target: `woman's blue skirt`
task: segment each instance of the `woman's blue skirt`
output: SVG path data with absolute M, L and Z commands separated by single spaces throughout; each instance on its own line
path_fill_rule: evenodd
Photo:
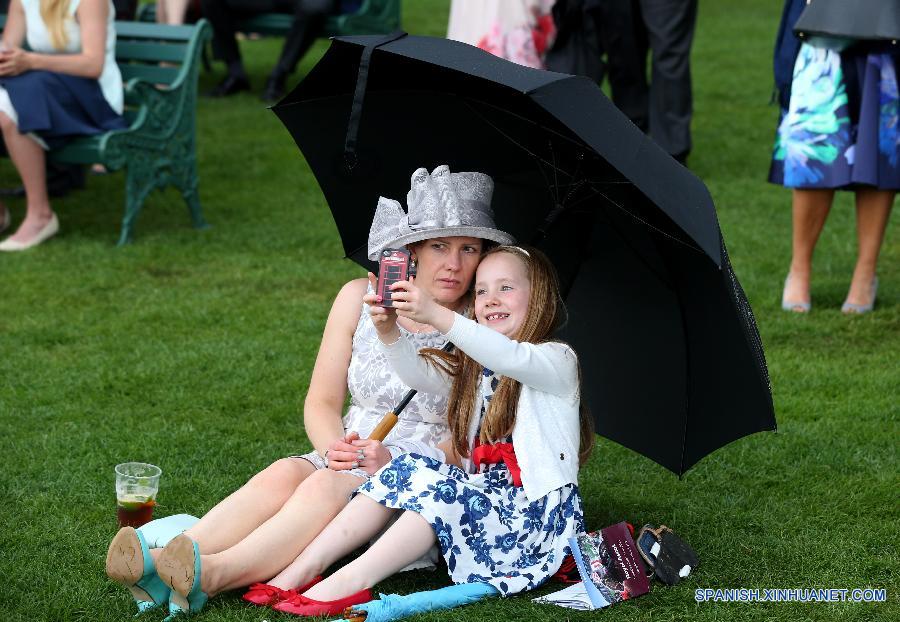
M 803 43 L 795 64 L 789 108 L 782 111 L 768 181 L 793 188 L 810 189 L 838 189 L 864 185 L 886 190 L 900 190 L 900 100 L 898 96 L 897 55 L 859 47 L 840 52 Z
M 0 84 L 7 92 L 18 117 L 18 128 L 21 133 L 34 133 L 43 139 L 51 149 L 62 145 L 72 138 L 99 134 L 111 130 L 128 128 L 124 118 L 113 110 L 104 97 L 97 80 L 93 79 L 46 71 L 28 71 L 17 76 L 0 78 Z

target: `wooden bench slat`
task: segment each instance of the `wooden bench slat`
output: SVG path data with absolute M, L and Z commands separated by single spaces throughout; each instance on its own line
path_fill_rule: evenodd
M 171 84 L 179 74 L 179 69 L 175 67 L 164 67 L 154 64 L 122 63 L 119 65 L 123 80 L 126 82 L 132 78 L 141 78 L 153 83 Z
M 187 51 L 187 44 L 164 44 L 156 42 L 151 42 L 132 40 L 118 40 L 115 51 L 117 63 L 121 63 L 134 60 L 158 62 L 183 62 Z

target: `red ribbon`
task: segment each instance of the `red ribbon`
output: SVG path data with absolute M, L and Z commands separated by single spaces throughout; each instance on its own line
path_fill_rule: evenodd
M 472 451 L 472 460 L 476 467 L 482 464 L 495 464 L 504 462 L 509 470 L 514 486 L 518 487 L 522 486 L 520 474 L 520 469 L 512 443 L 499 443 L 497 444 L 480 444 Z

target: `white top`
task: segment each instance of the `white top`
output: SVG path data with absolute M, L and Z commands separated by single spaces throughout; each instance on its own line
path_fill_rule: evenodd
M 577 358 L 573 350 L 566 344 L 555 342 L 535 344 L 517 342 L 493 330 L 457 314 L 446 336 L 457 347 L 496 374 L 510 377 L 522 384 L 512 436 L 512 441 L 520 468 L 523 487 L 528 499 L 534 501 L 563 486 L 577 483 L 580 437 L 579 407 L 580 403 Z M 452 379 L 419 356 L 412 342 L 404 336 L 390 346 L 379 343 L 398 376 L 411 387 L 431 393 L 449 393 Z M 470 420 L 468 439 L 470 448 L 477 432 L 478 412 Z M 474 471 L 469 459 L 463 465 L 470 471 Z M 480 410 L 480 401 L 472 407 Z
M 26 40 L 32 51 L 45 54 L 66 53 L 80 53 L 82 49 L 80 28 L 75 15 L 81 0 L 70 0 L 69 17 L 66 21 L 65 28 L 68 38 L 68 45 L 61 51 L 53 47 L 49 32 L 40 14 L 40 0 L 22 0 L 26 21 Z M 124 97 L 121 74 L 115 60 L 116 35 L 114 26 L 115 10 L 111 0 L 108 0 L 109 9 L 108 14 L 104 66 L 98 81 L 105 99 L 117 114 L 122 114 L 124 105 Z

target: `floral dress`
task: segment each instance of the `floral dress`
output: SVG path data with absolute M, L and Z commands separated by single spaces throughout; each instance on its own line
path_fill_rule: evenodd
M 569 484 L 531 502 L 526 496 L 523 487 L 515 485 L 505 462 L 483 466 L 483 472 L 471 473 L 455 466 L 412 453 L 395 459 L 359 488 L 359 492 L 388 507 L 413 511 L 419 514 L 431 524 L 452 579 L 456 583 L 488 582 L 505 596 L 537 587 L 557 571 L 565 555 L 569 554 L 568 539 L 585 532 L 582 502 L 577 485 Z M 481 414 L 482 418 L 499 379 L 486 369 L 481 384 L 482 401 Z
M 900 101 L 898 97 L 897 64 L 898 55 L 886 52 L 874 43 L 858 43 L 843 51 L 825 47 L 823 42 L 818 46 L 803 42 L 795 62 L 789 107 L 781 113 L 768 181 L 792 188 L 811 189 L 831 189 L 846 188 L 861 184 L 885 190 L 900 190 Z

